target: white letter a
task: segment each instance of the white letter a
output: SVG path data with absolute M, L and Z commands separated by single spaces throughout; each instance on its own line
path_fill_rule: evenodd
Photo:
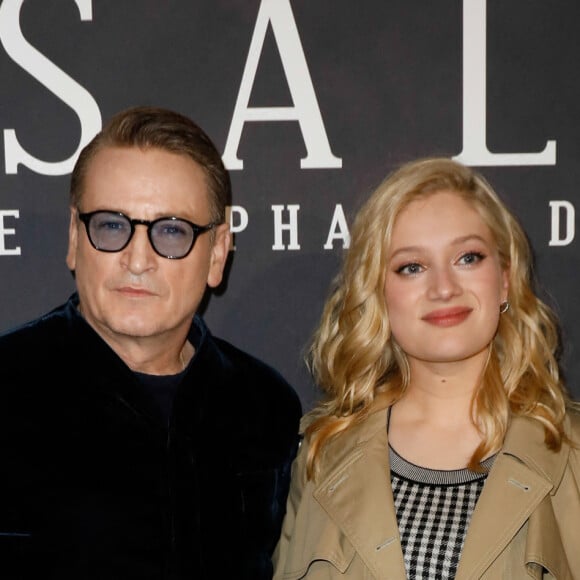
M 298 121 L 300 126 L 307 150 L 307 156 L 301 160 L 301 168 L 342 168 L 342 160 L 332 154 L 295 22 L 289 0 L 262 0 L 258 14 L 227 141 L 223 157 L 224 163 L 228 169 L 243 169 L 243 161 L 236 156 L 244 123 L 248 121 Z M 248 107 L 249 101 L 268 25 L 270 21 L 293 102 L 295 107 Z

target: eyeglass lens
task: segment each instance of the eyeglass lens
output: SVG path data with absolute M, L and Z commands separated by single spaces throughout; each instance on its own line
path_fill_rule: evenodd
M 198 234 L 210 228 L 195 229 L 194 225 L 184 220 L 177 218 L 162 218 L 149 222 L 140 222 L 136 220 L 131 221 L 127 216 L 119 213 L 103 211 L 99 211 L 88 215 L 87 231 L 91 242 L 96 249 L 108 252 L 117 252 L 127 246 L 134 232 L 135 225 L 147 225 L 149 239 L 155 251 L 164 257 L 171 258 L 181 258 L 186 256 L 191 250 Z M 88 214 L 82 214 L 82 218 Z

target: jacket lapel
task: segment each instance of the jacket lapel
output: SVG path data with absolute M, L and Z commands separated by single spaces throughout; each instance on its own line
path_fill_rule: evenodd
M 502 454 L 497 457 L 480 496 L 469 525 L 457 573 L 456 580 L 463 580 L 469 578 L 480 578 L 483 573 L 507 545 L 552 487 L 549 482 L 520 463 L 514 458 Z
M 363 424 L 356 427 L 352 438 L 337 441 L 342 445 L 331 448 L 327 457 L 332 467 L 315 491 L 314 496 L 352 544 L 359 556 L 377 579 L 405 579 L 406 575 L 391 489 L 386 428 L 386 410 L 373 413 Z
M 475 509 L 470 523 L 455 580 L 479 578 L 504 549 L 531 516 L 526 551 L 526 563 L 531 564 L 538 562 L 548 567 L 558 562 L 553 560 L 562 556 L 561 551 L 550 549 L 548 543 L 554 544 L 553 530 L 538 530 L 537 520 L 541 512 L 551 508 L 548 495 L 560 481 L 564 469 L 567 452 L 553 453 L 545 447 L 542 426 L 535 421 L 524 418 L 514 418 L 506 436 L 505 443 L 494 463 Z

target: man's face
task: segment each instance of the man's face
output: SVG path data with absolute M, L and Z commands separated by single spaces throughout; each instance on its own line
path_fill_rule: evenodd
M 186 332 L 203 296 L 206 286 L 215 287 L 220 283 L 229 248 L 229 229 L 227 224 L 219 225 L 213 232 L 214 243 L 210 232 L 199 235 L 191 252 L 184 259 L 167 259 L 157 254 L 151 246 L 145 225 L 137 225 L 130 243 L 122 251 L 109 253 L 96 250 L 90 243 L 84 225 L 78 218 L 76 211 L 71 210 L 67 266 L 74 271 L 83 315 L 96 331 L 113 343 L 128 337 L 139 338 L 152 337 L 169 338 L 173 332 Z M 131 218 L 147 220 L 170 216 L 182 218 L 203 226 L 211 221 L 207 187 L 203 171 L 200 166 L 188 157 L 153 148 L 149 149 L 108 147 L 99 151 L 91 161 L 86 174 L 80 209 L 81 214 L 103 209 L 121 212 Z

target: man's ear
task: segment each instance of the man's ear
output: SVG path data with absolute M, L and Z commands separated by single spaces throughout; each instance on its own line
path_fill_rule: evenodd
M 230 227 L 228 223 L 218 225 L 214 232 L 214 238 L 211 250 L 210 263 L 207 282 L 208 286 L 213 288 L 217 287 L 221 283 L 225 266 L 228 256 L 231 244 L 231 236 Z
M 66 258 L 66 263 L 70 271 L 74 271 L 76 267 L 76 255 L 78 240 L 78 225 L 77 210 L 71 206 L 70 210 L 69 235 L 68 248 Z

